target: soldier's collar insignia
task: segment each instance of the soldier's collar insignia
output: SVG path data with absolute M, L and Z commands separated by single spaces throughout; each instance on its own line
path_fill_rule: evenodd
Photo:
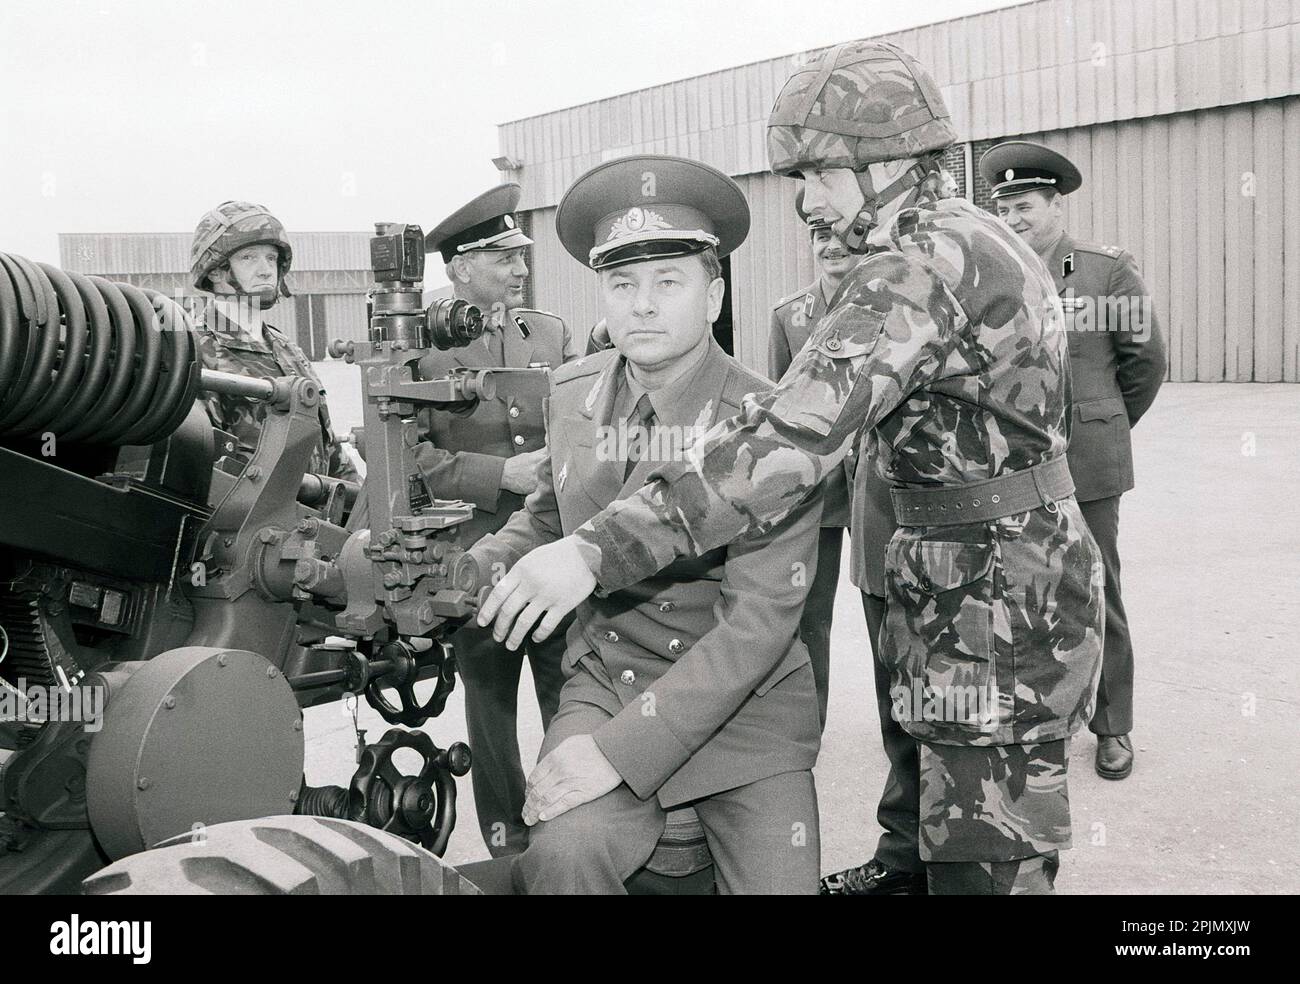
M 620 218 L 614 221 L 606 240 L 611 240 L 647 231 L 667 229 L 668 225 L 662 215 L 650 209 L 644 209 L 638 206 L 633 206 Z
M 1075 257 L 1073 251 L 1063 256 L 1061 267 L 1061 275 L 1064 277 L 1071 275 L 1074 271 L 1075 267 Z

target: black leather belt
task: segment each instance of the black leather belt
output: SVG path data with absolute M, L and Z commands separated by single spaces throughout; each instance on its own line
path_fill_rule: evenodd
M 1066 459 L 1062 456 L 1029 469 L 987 480 L 956 486 L 941 486 L 920 489 L 892 488 L 891 494 L 896 521 L 903 526 L 955 525 L 990 521 L 1045 506 L 1073 494 L 1075 486 L 1070 475 Z

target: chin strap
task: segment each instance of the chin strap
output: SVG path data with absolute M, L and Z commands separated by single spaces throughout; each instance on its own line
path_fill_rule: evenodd
M 864 197 L 864 205 L 855 217 L 847 232 L 840 238 L 851 252 L 859 254 L 867 252 L 871 247 L 866 240 L 871 231 L 877 224 L 877 214 L 881 206 L 908 192 L 921 183 L 929 172 L 918 162 L 905 171 L 889 185 L 877 192 L 872 185 L 868 168 L 855 173 Z

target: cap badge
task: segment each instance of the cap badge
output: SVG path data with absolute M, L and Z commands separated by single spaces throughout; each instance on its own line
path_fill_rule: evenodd
M 1014 179 L 1015 173 L 1013 169 L 1007 169 L 1005 173 L 1005 179 L 1010 180 Z
M 660 214 L 655 211 L 634 206 L 623 216 L 614 222 L 606 241 L 650 230 L 660 230 L 668 228 L 668 224 Z
M 502 218 L 506 227 L 511 229 L 515 228 L 515 222 L 513 218 L 510 214 L 505 214 Z

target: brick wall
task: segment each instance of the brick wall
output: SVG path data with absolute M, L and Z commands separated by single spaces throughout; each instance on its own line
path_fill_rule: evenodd
M 990 195 L 990 186 L 979 173 L 978 163 L 983 153 L 996 144 L 1001 142 L 1007 138 L 999 138 L 976 141 L 972 144 L 972 166 L 974 174 L 975 193 L 972 199 L 974 203 L 984 209 L 992 211 L 992 201 Z

